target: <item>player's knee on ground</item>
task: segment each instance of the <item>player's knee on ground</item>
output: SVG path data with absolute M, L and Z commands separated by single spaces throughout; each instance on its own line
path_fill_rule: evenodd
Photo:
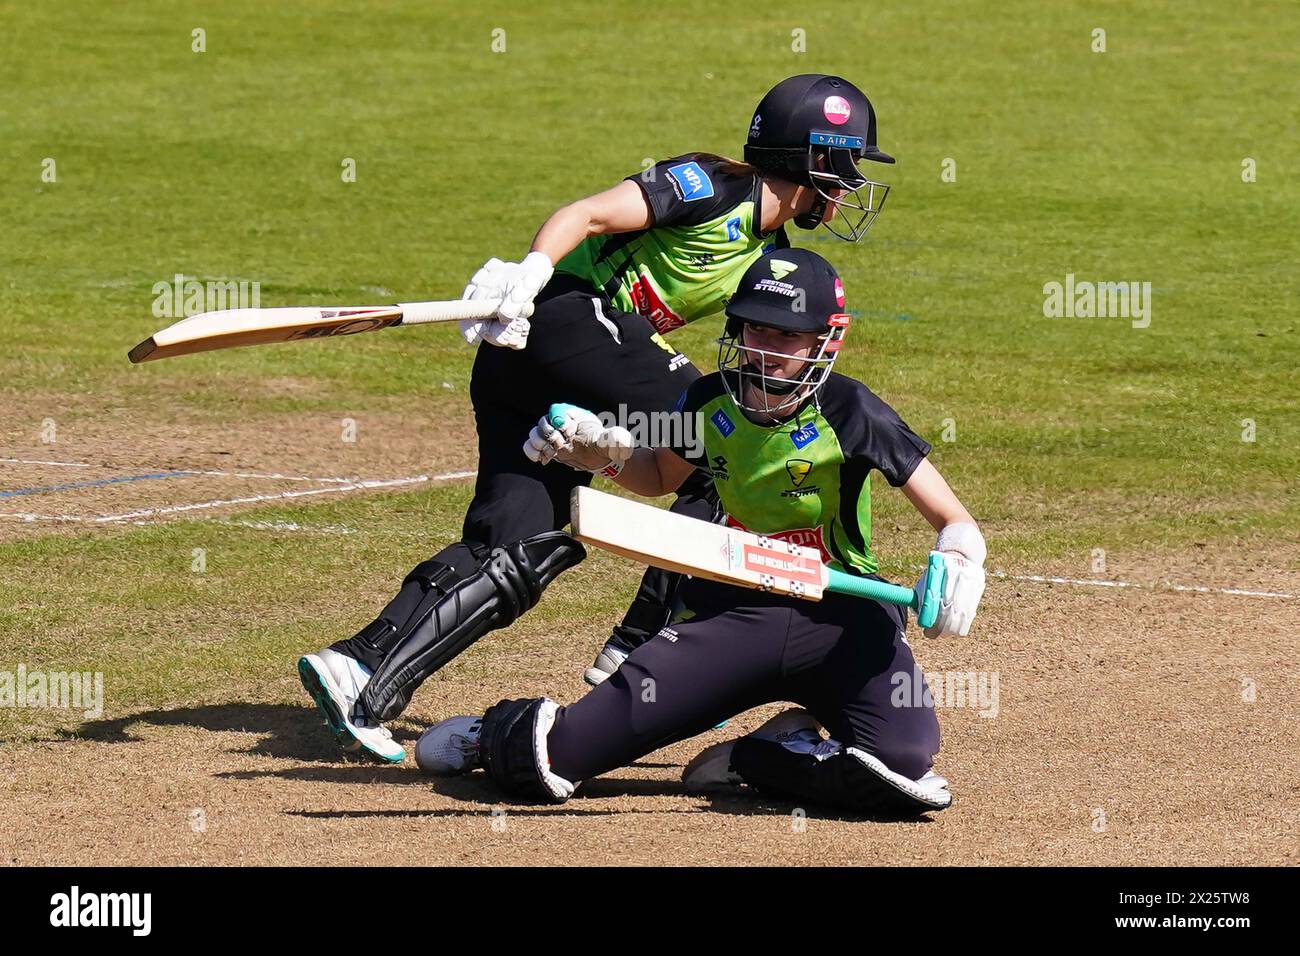
M 889 739 L 867 752 L 877 759 L 891 771 L 913 780 L 918 779 L 932 769 L 935 748 L 915 738 L 905 738 L 901 736 Z M 937 720 L 935 738 L 937 744 Z
M 882 760 L 855 747 L 842 748 L 829 756 L 795 751 L 776 741 L 748 736 L 737 740 L 733 747 L 730 766 L 747 784 L 762 793 L 785 800 L 804 801 L 861 814 L 913 814 L 946 808 L 951 800 L 945 781 L 933 775 L 910 778 L 891 770 Z
M 559 706 L 547 698 L 533 699 L 503 700 L 484 713 L 479 741 L 481 763 L 493 782 L 508 794 L 527 799 L 562 804 L 573 792 L 576 784 L 551 772 L 546 740 Z

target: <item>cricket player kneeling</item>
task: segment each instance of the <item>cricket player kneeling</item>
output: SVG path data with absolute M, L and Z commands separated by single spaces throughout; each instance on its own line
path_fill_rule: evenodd
M 912 695 L 903 707 L 893 692 L 900 681 L 923 682 L 905 635 L 907 611 L 898 605 L 827 591 L 820 602 L 693 577 L 682 590 L 686 615 L 631 652 L 609 678 L 573 705 L 559 706 L 549 699 L 502 701 L 480 718 L 456 717 L 428 729 L 417 745 L 417 761 L 430 773 L 460 773 L 481 765 L 501 789 L 524 798 L 560 802 L 584 781 L 762 704 L 787 701 L 800 705 L 743 737 L 707 748 L 685 769 L 684 782 L 692 792 L 745 785 L 772 796 L 868 814 L 907 815 L 946 808 L 952 800 L 945 780 L 932 771 L 941 736 L 929 694 Z M 878 562 L 871 549 L 870 475 L 876 471 L 905 495 L 939 533 L 933 555 L 944 567 L 938 618 L 924 632 L 930 637 L 967 635 L 984 588 L 985 543 L 973 520 L 926 456 L 931 448 L 864 384 L 831 371 L 850 322 L 840 280 L 826 260 L 808 250 L 782 249 L 765 255 L 748 269 L 727 307 L 726 333 L 719 341 L 718 371 L 689 385 L 677 410 L 698 429 L 679 428 L 681 443 L 653 449 L 634 446 L 624 431 L 605 428 L 593 413 L 569 407 L 560 421 L 542 419 L 523 449 L 531 460 L 602 472 L 631 492 L 655 498 L 673 491 L 698 467 L 710 469 L 730 523 L 753 532 L 821 549 L 823 560 L 844 574 L 877 578 Z

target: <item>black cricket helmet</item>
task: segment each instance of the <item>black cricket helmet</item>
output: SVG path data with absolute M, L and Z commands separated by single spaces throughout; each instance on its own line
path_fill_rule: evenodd
M 744 153 L 745 160 L 764 172 L 815 189 L 817 198 L 809 212 L 795 218 L 796 226 L 810 230 L 821 224 L 839 238 L 854 242 L 865 234 L 883 206 L 890 187 L 866 178 L 857 166 L 863 160 L 893 164 L 895 159 L 878 148 L 875 110 L 863 92 L 842 77 L 820 74 L 803 74 L 781 81 L 764 96 L 753 116 Z M 837 207 L 839 223 L 825 217 L 829 205 Z
M 851 320 L 846 311 L 843 284 L 832 265 L 812 250 L 789 248 L 776 250 L 760 257 L 747 269 L 725 309 L 727 319 L 724 336 L 719 339 L 718 367 L 733 401 L 744 410 L 770 415 L 793 410 L 815 394 L 829 377 Z M 820 335 L 820 344 L 793 378 L 786 379 L 767 374 L 764 360 L 790 358 L 785 354 L 745 345 L 743 327 L 747 324 L 796 332 L 814 332 Z M 745 385 L 755 385 L 760 404 L 747 402 Z

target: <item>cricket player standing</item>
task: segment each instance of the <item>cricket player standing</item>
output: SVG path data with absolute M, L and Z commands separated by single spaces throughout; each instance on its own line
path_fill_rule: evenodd
M 488 631 L 506 626 L 535 605 L 546 585 L 585 557 L 582 547 L 564 534 L 571 488 L 591 481 L 591 473 L 545 467 L 521 454 L 519 439 L 551 403 L 561 399 L 597 411 L 651 416 L 668 412 L 699 372 L 661 336 L 668 331 L 722 310 L 742 273 L 766 250 L 788 248 L 784 224 L 826 229 L 849 242 L 862 237 L 878 214 L 889 189 L 859 172 L 859 161 L 895 162 L 876 146 L 876 116 L 864 93 L 843 78 L 817 74 L 791 77 L 769 91 L 751 118 L 744 163 L 696 152 L 664 161 L 606 190 L 559 209 L 542 225 L 522 263 L 489 262 L 472 278 L 465 297 L 501 302 L 496 319 L 462 324 L 467 342 L 479 344 L 470 385 L 477 426 L 479 459 L 475 496 L 465 517 L 461 539 L 415 567 L 377 618 L 355 635 L 299 660 L 300 677 L 343 747 L 397 763 L 405 754 L 381 723 L 400 714 L 421 682 Z M 670 618 L 679 577 L 651 569 L 626 616 L 585 676 L 593 684 L 602 680 Z M 707 472 L 699 470 L 677 483 L 674 511 L 705 519 L 715 516 L 717 497 Z
M 671 624 L 633 651 L 609 679 L 567 708 L 546 698 L 501 701 L 481 717 L 452 717 L 427 730 L 416 745 L 417 761 L 427 772 L 452 775 L 481 765 L 504 792 L 527 799 L 562 803 L 580 783 L 760 704 L 790 700 L 806 708 L 783 713 L 749 735 L 705 749 L 682 774 L 688 790 L 704 790 L 745 784 L 780 797 L 866 813 L 911 814 L 948 807 L 947 782 L 931 770 L 941 735 L 928 694 L 900 705 L 891 694 L 901 682 L 923 681 L 904 635 L 907 613 L 897 605 L 827 593 L 820 604 L 695 578 L 682 588 L 689 618 Z M 682 397 L 681 412 L 704 418 L 705 450 L 632 448 L 581 410 L 569 413 L 560 430 L 543 416 L 524 447 L 529 457 L 585 469 L 614 464 L 615 482 L 638 494 L 655 497 L 676 489 L 698 465 L 710 467 L 728 517 L 757 533 L 819 546 L 831 566 L 850 574 L 875 576 L 878 562 L 871 548 L 870 474 L 879 471 L 939 531 L 935 548 L 947 570 L 939 616 L 926 634 L 967 635 L 984 588 L 985 543 L 974 521 L 927 458 L 930 447 L 885 402 L 856 380 L 831 372 L 848 324 L 841 282 L 829 263 L 811 251 L 791 249 L 767 254 L 750 267 L 729 304 L 716 372 L 693 382 Z

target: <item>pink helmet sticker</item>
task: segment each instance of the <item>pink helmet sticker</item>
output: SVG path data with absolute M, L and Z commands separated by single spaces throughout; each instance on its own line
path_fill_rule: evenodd
M 840 96 L 834 95 L 826 98 L 823 107 L 823 113 L 827 120 L 836 125 L 842 125 L 849 120 L 851 113 L 851 107 L 847 100 Z
M 843 286 L 841 280 L 837 277 L 834 283 L 834 293 L 836 298 L 837 306 L 843 308 L 845 304 L 845 295 Z

